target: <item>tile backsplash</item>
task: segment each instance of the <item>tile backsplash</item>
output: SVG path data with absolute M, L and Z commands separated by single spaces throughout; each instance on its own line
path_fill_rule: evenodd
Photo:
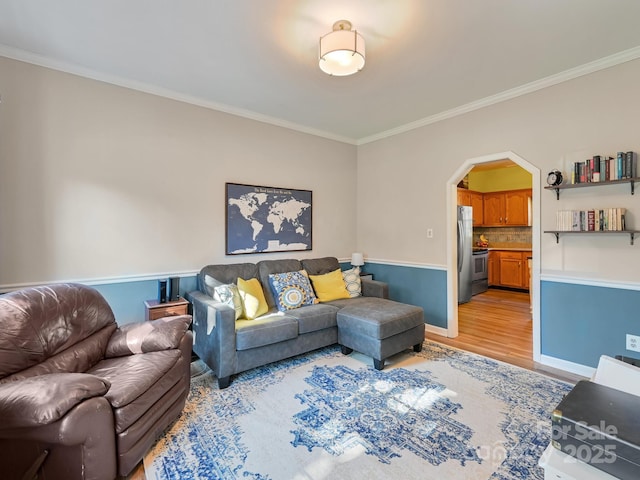
M 532 227 L 473 227 L 473 241 L 475 245 L 480 239 L 480 235 L 484 235 L 488 241 L 489 247 L 494 246 L 501 246 L 505 247 L 513 244 L 514 247 L 526 246 L 530 246 L 532 241 Z

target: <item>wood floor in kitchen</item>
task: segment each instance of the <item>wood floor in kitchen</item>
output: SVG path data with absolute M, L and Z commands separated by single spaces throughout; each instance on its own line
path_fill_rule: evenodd
M 534 369 L 534 363 L 532 357 L 532 318 L 530 310 L 529 293 L 491 288 L 486 292 L 473 296 L 471 301 L 458 306 L 459 337 L 453 339 L 430 334 L 426 336 L 435 341 L 480 354 L 529 369 Z

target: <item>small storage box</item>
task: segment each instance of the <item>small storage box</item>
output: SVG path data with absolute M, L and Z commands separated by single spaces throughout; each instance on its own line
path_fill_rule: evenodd
M 623 480 L 640 480 L 640 397 L 588 381 L 580 381 L 560 403 L 552 415 L 552 445 L 566 454 Z

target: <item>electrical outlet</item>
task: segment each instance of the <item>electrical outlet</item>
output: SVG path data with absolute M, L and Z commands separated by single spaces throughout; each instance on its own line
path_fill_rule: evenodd
M 429 228 L 428 230 L 427 228 L 427 238 L 433 238 L 433 229 Z
M 628 334 L 626 336 L 626 349 L 631 351 L 640 352 L 640 336 Z

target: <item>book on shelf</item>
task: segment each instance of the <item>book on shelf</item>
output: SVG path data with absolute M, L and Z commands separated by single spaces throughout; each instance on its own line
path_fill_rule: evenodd
M 626 208 L 618 208 L 593 209 L 585 210 L 561 210 L 556 212 L 556 230 L 561 231 L 622 231 L 626 230 L 625 218 Z
M 616 178 L 617 179 L 623 178 L 623 165 L 625 162 L 625 152 L 617 152 L 616 163 L 617 167 Z
M 625 152 L 625 165 L 624 170 L 625 178 L 635 178 L 637 165 L 636 156 L 635 152 L 631 151 Z
M 635 178 L 637 177 L 637 152 L 629 151 L 627 152 L 617 152 L 616 157 L 601 155 L 596 155 L 582 162 L 574 162 L 571 174 L 571 184 L 584 183 L 596 183 L 601 182 Z

